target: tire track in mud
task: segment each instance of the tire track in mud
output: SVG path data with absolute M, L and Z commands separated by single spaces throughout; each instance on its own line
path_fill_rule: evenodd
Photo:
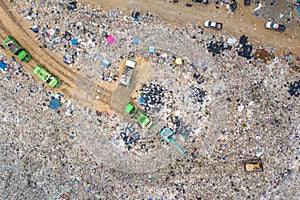
M 78 77 L 78 73 L 73 71 L 67 65 L 60 61 L 52 55 L 52 52 L 47 52 L 42 49 L 35 50 L 40 46 L 36 40 L 35 42 L 34 36 L 31 36 L 28 32 L 22 25 L 14 14 L 10 10 L 10 9 L 3 0 L 0 0 L 0 7 L 3 11 L 1 15 L 6 15 L 10 18 L 11 22 L 7 21 L 9 23 L 13 23 L 16 27 L 16 31 L 19 30 L 26 36 L 25 38 L 17 39 L 18 42 L 27 49 L 33 54 L 32 60 L 37 63 L 44 65 L 50 72 L 58 77 L 63 83 L 60 90 L 64 91 L 64 94 L 69 97 L 72 98 L 75 91 L 75 85 L 76 80 Z M 2 20 L 0 20 L 0 27 L 6 35 L 1 33 L 0 36 L 4 38 L 8 35 L 13 35 L 16 39 L 15 34 L 12 34 L 10 30 L 4 25 L 4 17 L 2 17 Z M 109 100 L 112 92 L 105 94 L 109 97 L 105 99 L 98 98 L 100 99 L 95 99 L 92 101 L 102 102 L 106 104 L 111 105 L 111 100 Z M 94 82 L 94 84 L 98 89 L 107 91 L 102 86 Z M 84 78 L 88 80 L 89 78 L 81 74 L 80 79 Z M 76 86 L 81 89 L 86 89 L 80 85 L 80 84 Z M 91 108 L 95 110 L 93 102 Z M 50 69 L 49 64 L 51 67 Z

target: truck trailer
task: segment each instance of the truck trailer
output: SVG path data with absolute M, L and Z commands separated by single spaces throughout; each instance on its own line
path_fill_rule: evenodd
M 125 112 L 129 114 L 131 118 L 136 120 L 140 125 L 149 129 L 151 128 L 153 124 L 152 120 L 148 117 L 142 112 L 139 109 L 135 108 L 135 106 L 133 104 L 129 103 L 125 106 Z
M 3 41 L 3 45 L 8 49 L 22 61 L 27 62 L 31 59 L 31 55 L 11 36 L 7 36 Z
M 126 61 L 125 66 L 122 73 L 120 80 L 120 85 L 122 85 L 128 87 L 130 86 L 132 77 L 137 63 L 136 62 L 136 61 L 129 59 L 127 60 Z
M 60 81 L 54 76 L 46 69 L 40 65 L 36 65 L 36 66 L 33 71 L 33 72 L 38 78 L 44 82 L 49 84 L 52 88 L 56 88 L 60 86 Z

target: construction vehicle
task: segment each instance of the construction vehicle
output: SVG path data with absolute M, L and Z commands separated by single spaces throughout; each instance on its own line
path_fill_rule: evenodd
M 46 69 L 40 65 L 36 65 L 36 66 L 33 71 L 33 72 L 38 78 L 44 82 L 49 84 L 52 88 L 56 88 L 60 86 L 60 81 L 54 76 Z
M 262 163 L 260 158 L 253 158 L 255 159 L 250 159 L 245 161 L 244 164 L 245 171 L 250 172 L 262 172 L 263 170 L 263 168 Z
M 151 128 L 153 124 L 152 120 L 148 117 L 142 112 L 139 109 L 135 108 L 135 106 L 133 104 L 129 103 L 125 106 L 125 112 L 129 114 L 131 118 L 136 120 L 140 125 L 149 129 Z
M 132 77 L 137 63 L 133 60 L 130 59 L 126 60 L 125 66 L 122 73 L 120 80 L 120 85 L 122 85 L 128 87 L 130 86 Z
M 165 127 L 161 130 L 160 134 L 164 139 L 167 143 L 172 142 L 174 145 L 183 156 L 185 157 L 188 155 L 184 152 L 185 151 L 181 149 L 179 145 L 175 142 L 174 138 L 172 138 L 172 137 L 174 133 L 170 128 L 166 127 Z
M 8 49 L 22 61 L 27 62 L 31 59 L 31 55 L 11 36 L 7 36 L 3 41 L 3 45 Z

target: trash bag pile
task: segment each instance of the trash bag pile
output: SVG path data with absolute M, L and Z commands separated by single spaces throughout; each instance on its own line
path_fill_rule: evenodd
M 212 53 L 212 56 L 216 56 L 217 54 L 221 54 L 222 51 L 227 50 L 231 50 L 232 47 L 230 45 L 226 45 L 224 44 L 224 40 L 221 40 L 216 42 L 210 41 L 207 45 L 208 52 Z
M 244 35 L 242 35 L 239 41 L 240 45 L 240 47 L 238 49 L 238 55 L 246 58 L 249 59 L 253 58 L 252 49 L 253 49 L 251 44 L 249 43 L 248 42 L 248 37 Z
M 299 97 L 300 95 L 300 80 L 298 81 L 296 81 L 292 83 L 290 83 L 288 93 L 292 96 Z
M 190 89 L 191 93 L 190 98 L 191 98 L 197 103 L 203 104 L 202 103 L 204 102 L 204 98 L 207 94 L 207 93 L 204 89 L 193 86 L 191 86 Z

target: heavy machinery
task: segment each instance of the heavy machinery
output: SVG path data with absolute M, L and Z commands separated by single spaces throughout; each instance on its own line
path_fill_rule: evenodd
M 3 41 L 3 45 L 8 49 L 22 61 L 27 62 L 31 59 L 31 55 L 11 36 L 7 36 Z
M 135 106 L 133 104 L 129 103 L 125 106 L 125 112 L 129 114 L 131 118 L 136 120 L 140 125 L 149 129 L 151 128 L 153 124 L 152 120 L 148 117 L 142 112 L 139 109 L 135 108 Z
M 164 139 L 167 143 L 172 142 L 174 145 L 183 156 L 186 157 L 187 155 L 180 147 L 175 141 L 172 137 L 174 133 L 170 128 L 166 127 L 165 127 L 161 130 L 160 134 Z
M 60 86 L 60 81 L 43 67 L 40 65 L 36 65 L 36 66 L 33 71 L 33 72 L 38 78 L 44 82 L 49 84 L 52 88 L 56 88 Z
M 132 77 L 134 72 L 134 70 L 137 64 L 136 61 L 129 59 L 127 59 L 125 64 L 120 80 L 120 85 L 122 85 L 128 87 L 130 86 Z
M 244 161 L 244 165 L 245 171 L 250 172 L 262 172 L 263 170 L 263 168 L 262 163 L 260 158 L 254 158 L 252 159 L 251 159 Z

